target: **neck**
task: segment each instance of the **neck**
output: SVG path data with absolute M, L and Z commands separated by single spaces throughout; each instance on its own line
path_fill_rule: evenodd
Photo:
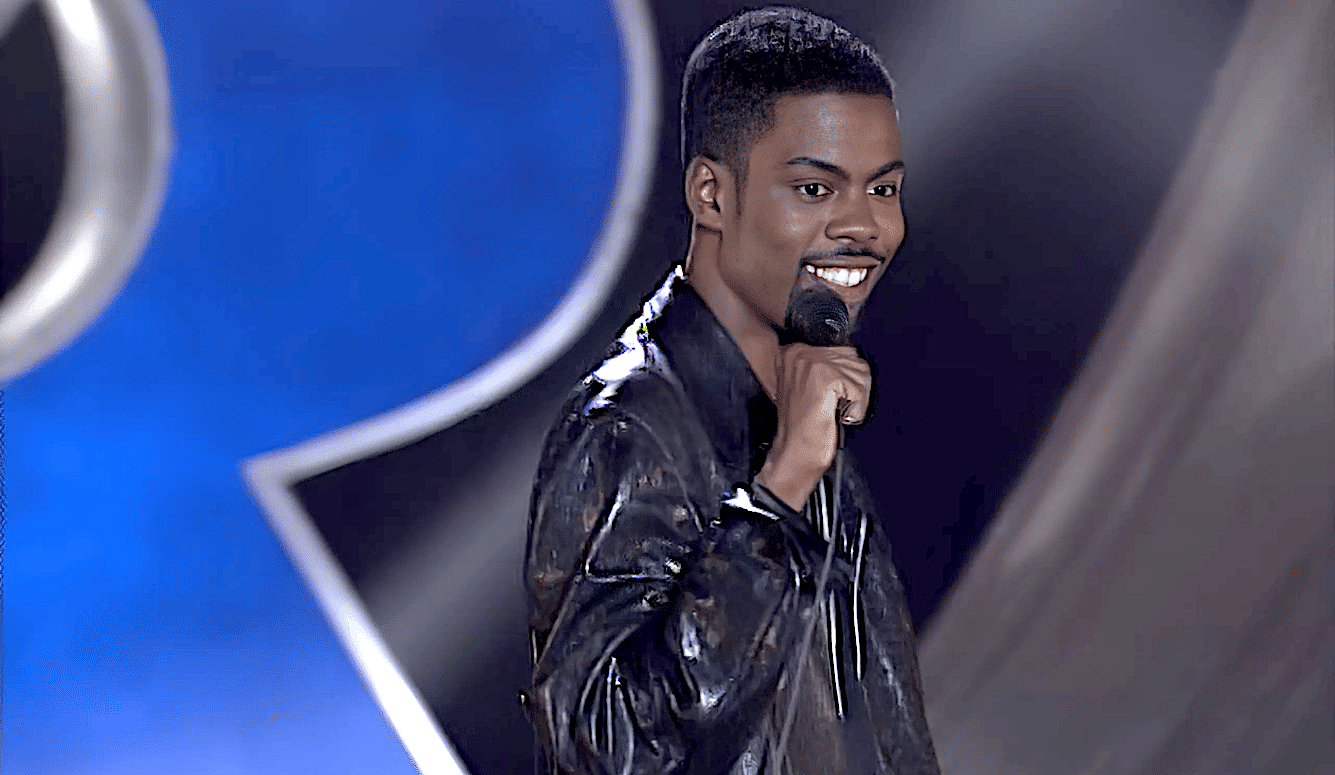
M 753 308 L 731 291 L 718 272 L 721 243 L 718 233 L 700 228 L 695 228 L 686 262 L 687 279 L 713 314 L 737 345 L 757 379 L 771 398 L 775 398 L 777 387 L 776 361 L 779 351 L 778 333 Z

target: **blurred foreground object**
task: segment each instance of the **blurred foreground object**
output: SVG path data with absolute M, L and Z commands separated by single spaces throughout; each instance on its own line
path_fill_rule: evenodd
M 1335 612 L 1335 486 L 1335 261 L 1332 129 L 1332 2 L 1258 0 L 1249 11 L 1184 164 L 1104 331 L 1045 439 L 926 638 L 920 652 L 931 725 L 944 772 L 965 773 L 1328 773 L 1335 759 Z
M 54 217 L 35 257 L 0 301 L 0 384 L 11 381 L 65 346 L 90 325 L 125 283 L 152 231 L 165 194 L 173 144 L 166 62 L 156 25 L 142 0 L 0 0 L 0 48 L 9 49 L 15 35 L 42 29 L 29 15 L 41 14 L 54 48 L 64 92 L 65 140 L 63 178 Z M 10 144 L 0 139 L 0 151 Z

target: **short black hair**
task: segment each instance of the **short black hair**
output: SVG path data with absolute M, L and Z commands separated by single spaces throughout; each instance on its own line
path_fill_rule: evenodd
M 682 160 L 684 166 L 698 155 L 727 165 L 739 180 L 744 179 L 751 145 L 773 127 L 775 103 L 780 96 L 843 93 L 894 96 L 894 85 L 879 57 L 870 47 L 833 21 L 801 9 L 775 6 L 744 12 L 721 23 L 698 44 L 689 58 L 684 75 L 681 106 Z

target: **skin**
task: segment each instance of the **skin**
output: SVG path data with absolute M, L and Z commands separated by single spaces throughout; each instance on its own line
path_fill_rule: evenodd
M 797 291 L 824 286 L 841 296 L 855 321 L 903 240 L 905 229 L 899 193 L 904 175 L 899 131 L 893 101 L 883 96 L 828 93 L 778 98 L 773 129 L 757 140 L 750 150 L 744 188 L 739 193 L 733 172 L 725 164 L 696 156 L 686 170 L 686 197 L 695 223 L 686 267 L 689 280 L 736 343 L 778 409 L 778 432 L 757 481 L 799 511 L 834 458 L 838 443 L 838 423 L 859 424 L 864 420 L 872 387 L 871 368 L 852 347 L 780 346 L 778 333 L 784 326 L 790 297 Z M 851 289 L 823 282 L 806 269 L 807 264 L 817 267 L 869 267 L 867 279 Z

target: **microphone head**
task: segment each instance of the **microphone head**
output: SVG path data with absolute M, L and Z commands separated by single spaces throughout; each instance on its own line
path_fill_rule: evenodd
M 824 347 L 846 345 L 851 331 L 851 321 L 847 305 L 833 292 L 822 289 L 809 289 L 798 294 L 790 303 L 787 324 L 789 330 L 796 340 L 814 346 Z

